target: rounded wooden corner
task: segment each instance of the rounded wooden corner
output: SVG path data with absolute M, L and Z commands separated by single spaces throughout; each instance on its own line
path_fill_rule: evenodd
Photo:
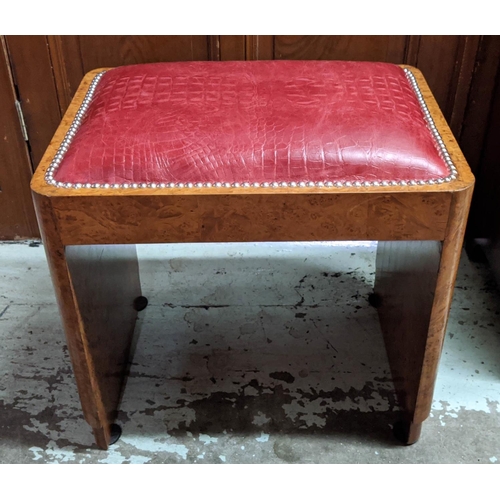
M 460 191 L 474 185 L 474 178 L 467 161 L 445 117 L 423 74 L 419 69 L 409 65 L 401 65 L 401 67 L 409 69 L 414 75 L 422 96 L 434 123 L 458 172 L 458 178 L 448 184 L 450 192 Z
M 61 191 L 48 184 L 45 179 L 45 174 L 77 113 L 94 78 L 102 72 L 114 68 L 96 68 L 86 73 L 79 85 L 50 143 L 37 167 L 30 183 L 30 187 L 32 191 L 43 196 L 54 196 L 62 194 Z
M 405 69 L 407 69 L 411 71 L 412 73 L 421 75 L 423 78 L 423 75 L 421 71 L 416 67 L 411 65 L 405 64 L 400 64 L 399 66 Z
M 86 73 L 85 74 L 82 80 L 81 84 L 89 80 L 92 81 L 98 74 L 114 69 L 114 67 L 104 67 L 100 68 L 96 68 L 91 70 Z

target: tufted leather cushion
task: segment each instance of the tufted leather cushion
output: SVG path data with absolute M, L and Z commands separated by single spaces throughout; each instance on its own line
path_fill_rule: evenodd
M 383 63 L 327 61 L 257 61 L 253 62 L 197 62 L 149 64 L 119 67 L 106 72 L 98 84 L 91 103 L 79 129 L 54 176 L 56 181 L 74 183 L 180 183 L 319 181 L 390 181 L 411 180 L 422 181 L 449 176 L 449 170 L 431 133 L 415 94 L 402 69 L 395 65 Z

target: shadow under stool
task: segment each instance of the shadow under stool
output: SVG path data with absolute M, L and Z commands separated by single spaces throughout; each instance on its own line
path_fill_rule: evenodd
M 405 416 L 396 429 L 406 445 L 418 440 L 422 423 L 429 415 L 439 359 L 443 343 L 474 181 L 471 171 L 421 73 L 415 68 L 384 63 L 326 61 L 251 61 L 245 62 L 197 62 L 148 64 L 90 71 L 84 78 L 32 180 L 33 194 L 84 414 L 94 433 L 97 445 L 105 450 L 113 439 L 113 427 L 128 364 L 137 312 L 146 305 L 141 293 L 135 244 L 189 242 L 347 241 L 360 240 L 378 241 L 375 289 L 371 302 L 377 306 L 398 399 Z

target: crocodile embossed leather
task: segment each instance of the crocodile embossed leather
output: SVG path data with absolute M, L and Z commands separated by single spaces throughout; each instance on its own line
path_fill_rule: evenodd
M 256 61 L 252 62 L 193 62 L 147 64 L 121 67 L 107 71 L 95 82 L 70 131 L 68 139 L 48 173 L 48 182 L 63 187 L 174 187 L 323 185 L 327 186 L 430 183 L 447 181 L 454 177 L 454 168 L 419 97 L 411 76 L 398 66 L 386 63 L 328 61 Z

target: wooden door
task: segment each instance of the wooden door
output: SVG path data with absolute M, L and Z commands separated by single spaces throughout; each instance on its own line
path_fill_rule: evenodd
M 28 149 L 24 139 L 16 105 L 16 91 L 9 65 L 4 37 L 0 37 L 0 44 L 0 240 L 11 240 L 38 237 L 39 233 L 32 202 L 29 184 L 32 173 Z

